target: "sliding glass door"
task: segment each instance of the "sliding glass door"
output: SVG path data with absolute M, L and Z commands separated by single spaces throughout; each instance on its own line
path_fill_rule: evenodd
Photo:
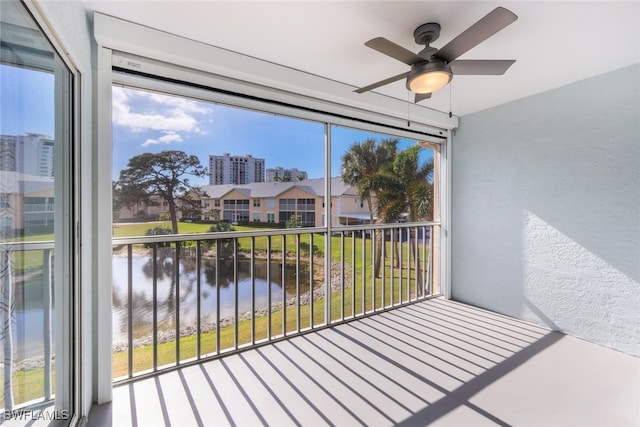
M 1 5 L 0 124 L 0 379 L 2 385 L 0 392 L 4 420 L 70 420 L 73 412 L 73 332 L 74 270 L 73 151 L 73 80 L 74 76 L 27 8 L 20 2 L 2 1 Z

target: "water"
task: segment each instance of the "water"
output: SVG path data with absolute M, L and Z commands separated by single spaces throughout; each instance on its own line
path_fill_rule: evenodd
M 216 321 L 216 303 L 217 297 L 216 286 L 220 289 L 220 318 L 233 317 L 235 312 L 235 299 L 234 262 L 221 262 L 219 279 L 216 285 L 216 272 L 215 259 L 204 257 L 200 271 L 201 289 L 200 295 L 202 324 Z M 133 326 L 134 338 L 151 335 L 153 323 L 153 265 L 150 257 L 134 255 L 132 259 L 133 317 Z M 160 255 L 157 262 L 157 290 L 158 324 L 160 330 L 175 330 L 175 284 L 172 251 L 167 250 L 166 256 Z M 128 300 L 127 285 L 128 275 L 127 258 L 114 256 L 113 262 L 113 343 L 126 342 Z M 186 257 L 180 260 L 179 275 L 179 313 L 181 326 L 196 326 L 197 282 L 195 259 Z M 271 292 L 272 303 L 282 301 L 282 263 L 271 261 L 271 277 L 267 281 L 267 261 L 263 259 L 256 259 L 254 280 L 256 309 L 265 308 L 268 304 L 268 293 Z M 240 260 L 237 265 L 238 299 L 238 310 L 240 314 L 251 311 L 251 280 L 249 260 Z M 296 295 L 296 276 L 295 265 L 287 265 L 285 269 L 285 293 L 287 298 Z M 300 292 L 303 293 L 309 290 L 309 279 L 308 264 L 301 265 L 300 280 Z
M 12 282 L 12 292 L 11 329 L 14 357 L 15 361 L 36 357 L 42 357 L 44 353 L 44 313 L 43 288 L 44 284 L 42 271 L 32 273 L 28 277 L 14 276 Z M 4 352 L 5 335 L 0 332 L 0 355 Z M 54 331 L 55 308 L 51 307 L 51 327 Z

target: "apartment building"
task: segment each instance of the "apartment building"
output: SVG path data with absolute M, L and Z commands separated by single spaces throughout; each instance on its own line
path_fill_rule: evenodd
M 307 172 L 299 170 L 296 168 L 289 168 L 278 167 L 274 168 L 268 168 L 266 171 L 266 182 L 279 181 L 277 180 L 284 181 L 307 180 L 308 176 Z
M 287 182 L 267 182 L 238 185 L 229 184 L 204 186 L 202 189 L 208 196 L 201 199 L 202 215 L 199 219 L 206 220 L 224 220 L 232 223 L 255 222 L 284 224 L 293 215 L 299 216 L 303 227 L 326 226 L 324 205 L 325 195 L 325 182 L 322 178 Z M 343 183 L 340 178 L 332 178 L 331 183 L 331 225 L 350 225 L 368 223 L 370 219 L 367 204 L 358 198 L 356 189 Z M 169 212 L 167 202 L 158 196 L 152 196 L 150 204 L 141 202 L 136 205 L 119 209 L 118 220 L 124 222 L 137 219 L 156 220 L 163 219 Z
M 202 201 L 205 208 L 205 219 L 222 219 L 233 223 L 248 222 L 285 223 L 293 215 L 300 216 L 302 226 L 326 226 L 324 209 L 325 197 L 325 181 L 321 178 L 298 181 L 257 183 L 240 186 L 228 185 L 202 187 L 209 197 Z M 340 178 L 331 178 L 331 225 L 354 224 L 369 220 L 367 204 L 359 200 L 356 189 L 343 183 Z
M 0 170 L 18 172 L 36 176 L 46 176 L 50 177 L 54 176 L 54 142 L 53 138 L 47 135 L 32 133 L 28 133 L 24 135 L 0 135 Z
M 233 156 L 228 153 L 221 155 L 209 155 L 209 185 L 236 184 L 246 184 L 265 181 L 265 159 L 254 158 L 252 155 L 240 156 Z

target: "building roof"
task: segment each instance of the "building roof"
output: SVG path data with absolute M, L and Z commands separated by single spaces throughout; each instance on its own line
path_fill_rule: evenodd
M 53 191 L 54 185 L 54 177 L 32 175 L 14 171 L 0 171 L 0 193 L 10 194 L 23 194 L 45 190 L 49 190 Z
M 283 182 L 263 182 L 240 185 L 229 184 L 219 185 L 211 185 L 201 186 L 202 190 L 206 192 L 210 198 L 216 199 L 222 198 L 233 190 L 237 191 L 245 195 L 249 198 L 274 198 L 293 188 L 297 188 L 310 194 L 317 196 L 324 196 L 325 192 L 325 182 L 324 178 L 316 178 L 299 181 Z M 331 179 L 331 188 L 332 196 L 352 195 L 356 195 L 355 189 L 353 191 L 351 186 L 345 184 L 338 176 Z

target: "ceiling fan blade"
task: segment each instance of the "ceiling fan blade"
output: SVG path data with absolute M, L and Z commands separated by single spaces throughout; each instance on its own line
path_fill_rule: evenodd
M 436 56 L 450 63 L 469 50 L 476 46 L 518 19 L 517 15 L 502 7 L 498 7 L 478 21 L 439 50 Z
M 409 50 L 382 37 L 378 37 L 365 42 L 365 45 L 377 51 L 400 61 L 408 65 L 412 65 L 418 62 L 424 61 L 424 59 Z
M 454 75 L 503 75 L 507 70 L 516 60 L 455 60 L 449 64 Z
M 407 77 L 408 73 L 409 72 L 405 72 L 386 79 L 372 84 L 358 89 L 354 90 L 354 92 L 359 93 L 363 93 L 371 90 L 388 84 L 402 79 Z
M 431 97 L 431 93 L 427 93 L 421 94 L 417 93 L 415 94 L 414 103 L 417 103 L 423 100 L 428 99 Z

